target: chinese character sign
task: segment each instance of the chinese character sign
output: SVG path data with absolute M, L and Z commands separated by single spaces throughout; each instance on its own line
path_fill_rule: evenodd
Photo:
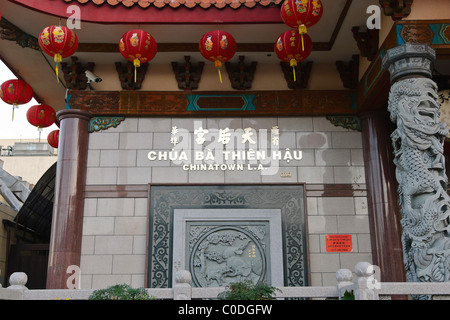
M 251 171 L 258 170 L 263 175 L 272 175 L 278 173 L 281 160 L 287 163 L 302 160 L 302 151 L 286 148 L 280 151 L 280 131 L 278 126 L 273 126 L 270 130 L 247 127 L 242 129 L 218 128 L 205 129 L 201 122 L 195 120 L 193 133 L 173 125 L 170 134 L 170 151 L 150 151 L 147 158 L 151 161 L 169 161 L 176 165 L 181 165 L 184 170 L 189 171 L 247 170 Z

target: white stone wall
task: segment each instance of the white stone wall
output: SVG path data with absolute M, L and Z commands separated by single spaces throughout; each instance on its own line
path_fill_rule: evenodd
M 197 183 L 225 184 L 230 183 L 293 183 L 320 184 L 350 184 L 365 187 L 364 166 L 362 152 L 361 133 L 335 126 L 323 117 L 279 117 L 266 118 L 209 118 L 193 119 L 171 118 L 128 118 L 117 127 L 90 134 L 87 176 L 87 185 L 146 185 L 150 183 L 178 183 L 182 184 Z M 101 288 L 116 283 L 129 283 L 135 286 L 144 286 L 146 260 L 148 204 L 146 198 L 86 198 L 85 205 L 81 269 L 82 277 L 82 288 Z M 278 175 L 263 175 L 258 171 L 187 171 L 169 161 L 153 162 L 148 160 L 147 155 L 150 150 L 170 150 L 171 127 L 176 126 L 193 132 L 195 122 L 208 129 L 237 129 L 248 128 L 270 130 L 274 125 L 280 128 L 280 149 L 303 150 L 303 159 L 298 163 L 282 161 L 280 171 L 291 173 L 288 178 Z M 359 261 L 371 261 L 370 231 L 367 210 L 367 200 L 365 196 L 333 197 L 321 197 L 313 193 L 307 195 L 307 215 L 309 235 L 308 252 L 312 286 L 335 285 L 335 270 L 342 268 L 351 268 Z M 325 249 L 325 234 L 351 234 L 353 241 L 353 253 L 328 253 Z

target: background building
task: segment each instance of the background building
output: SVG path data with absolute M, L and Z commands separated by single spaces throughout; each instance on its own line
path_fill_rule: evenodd
M 0 164 L 0 217 L 3 223 L 0 234 L 1 244 L 0 259 L 1 283 L 7 286 L 4 277 L 7 272 L 7 257 L 10 251 L 11 246 L 23 242 L 28 243 L 36 241 L 36 238 L 22 229 L 15 226 L 14 222 L 23 205 L 29 197 L 34 187 L 50 167 L 56 163 L 57 159 L 57 151 L 46 143 L 35 140 L 18 141 L 6 139 L 0 140 L 1 149 Z

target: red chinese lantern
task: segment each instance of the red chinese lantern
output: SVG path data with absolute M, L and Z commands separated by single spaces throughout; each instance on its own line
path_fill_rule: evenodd
M 31 101 L 33 97 L 33 91 L 30 85 L 29 85 L 23 80 L 14 79 L 10 80 L 4 82 L 1 86 L 0 94 L 1 98 L 4 102 L 13 106 L 12 113 L 12 119 L 14 119 L 14 108 L 18 108 L 18 105 L 25 104 Z
M 46 105 L 37 105 L 30 107 L 26 114 L 28 122 L 34 126 L 38 127 L 39 135 L 39 142 L 42 128 L 48 127 L 55 123 L 56 117 L 56 113 L 54 109 L 50 106 Z
M 157 45 L 155 39 L 151 35 L 151 34 L 143 30 L 136 29 L 126 32 L 122 37 L 119 42 L 119 49 L 124 58 L 125 58 L 133 63 L 135 68 L 135 83 L 137 78 L 137 69 L 142 63 L 146 63 L 152 60 L 156 56 L 157 52 Z
M 319 21 L 322 16 L 323 12 L 323 6 L 321 0 L 285 0 L 281 8 L 281 16 L 285 24 L 293 28 L 298 28 L 299 32 L 303 40 L 303 35 L 307 34 L 307 28 L 308 28 L 314 25 Z M 302 39 L 302 45 L 304 49 L 304 42 Z
M 59 63 L 63 61 L 61 60 L 74 54 L 78 47 L 78 39 L 76 33 L 72 30 L 64 26 L 57 26 L 55 25 L 47 27 L 40 33 L 39 38 L 39 44 L 41 48 L 45 53 L 54 58 L 56 65 L 56 72 L 58 83 L 59 81 Z
M 223 62 L 230 60 L 234 55 L 236 51 L 236 44 L 235 40 L 232 35 L 224 31 L 216 30 L 205 33 L 201 39 L 199 45 L 199 49 L 202 56 L 211 61 L 215 63 L 215 67 L 218 69 L 220 81 L 222 84 L 222 79 L 220 71 Z
M 59 144 L 59 136 L 60 130 L 53 130 L 48 134 L 47 139 L 48 144 L 54 148 L 58 148 Z
M 293 29 L 285 32 L 280 35 L 275 44 L 274 50 L 276 53 L 279 59 L 285 62 L 288 62 L 292 68 L 296 67 L 298 62 L 305 60 L 310 54 L 312 50 L 312 41 L 308 34 L 304 34 L 304 43 L 302 46 L 302 40 L 300 35 L 297 29 Z M 296 81 L 296 74 L 294 69 L 293 76 L 294 74 L 294 81 Z

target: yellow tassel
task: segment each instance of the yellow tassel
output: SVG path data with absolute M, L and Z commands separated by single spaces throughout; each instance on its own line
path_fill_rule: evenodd
M 219 75 L 220 83 L 222 83 L 222 79 L 220 69 L 222 65 L 221 61 L 220 60 L 216 60 L 215 62 L 215 66 L 218 70 Z
M 304 45 L 304 39 L 303 35 L 307 33 L 307 28 L 306 26 L 302 24 L 303 25 L 299 25 L 299 34 L 301 35 L 302 43 L 302 51 L 304 51 L 305 50 Z
M 134 81 L 136 84 L 137 80 L 137 68 L 140 67 L 140 60 L 136 58 L 135 60 L 134 58 L 134 64 L 135 70 Z
M 54 60 L 56 64 L 56 73 L 58 84 L 59 82 L 59 63 L 62 62 L 62 56 L 59 54 L 55 54 L 54 59 Z
M 291 59 L 290 61 L 290 65 L 293 69 L 293 77 L 295 83 L 296 81 L 296 75 L 295 68 L 297 65 L 297 61 L 295 59 Z
M 13 105 L 12 108 L 12 121 L 14 121 L 14 113 L 15 105 Z
M 222 83 L 222 79 L 221 75 L 220 68 L 218 70 L 219 75 L 220 83 Z
M 299 34 L 303 34 L 302 35 L 307 33 L 307 27 L 303 24 L 301 25 L 299 25 Z
M 55 62 L 57 63 L 62 62 L 62 58 L 61 54 L 55 54 L 54 59 Z

